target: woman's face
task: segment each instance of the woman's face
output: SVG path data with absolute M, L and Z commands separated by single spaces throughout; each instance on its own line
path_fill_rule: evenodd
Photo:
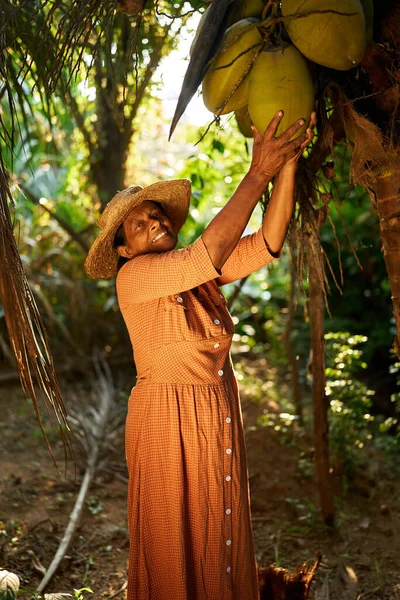
M 137 207 L 134 208 L 123 223 L 125 236 L 126 244 L 117 248 L 120 255 L 126 258 L 132 258 L 141 254 L 152 253 L 160 253 L 174 249 L 177 243 L 177 235 L 170 220 L 158 203 L 146 200 Z

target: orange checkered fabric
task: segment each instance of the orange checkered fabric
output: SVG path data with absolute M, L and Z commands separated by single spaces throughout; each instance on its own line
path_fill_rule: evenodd
M 117 277 L 118 300 L 132 343 L 137 371 L 137 381 L 129 399 L 126 427 L 126 455 L 129 474 L 128 499 L 128 521 L 130 537 L 128 600 L 258 600 L 259 596 L 251 520 L 247 464 L 240 402 L 230 355 L 230 348 L 234 326 L 219 287 L 259 269 L 273 260 L 260 230 L 242 238 L 220 272 L 215 269 L 201 237 L 185 249 L 141 255 L 127 262 L 120 270 Z

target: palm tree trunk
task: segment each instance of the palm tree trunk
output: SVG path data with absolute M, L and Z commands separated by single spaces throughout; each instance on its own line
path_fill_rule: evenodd
M 290 247 L 291 251 L 290 290 L 288 312 L 283 341 L 290 369 L 291 382 L 292 398 L 295 410 L 295 414 L 299 417 L 299 422 L 301 425 L 303 419 L 302 410 L 302 400 L 299 379 L 299 372 L 297 359 L 291 343 L 291 336 L 293 329 L 293 322 L 296 302 L 297 272 L 296 262 L 292 243 Z
M 311 324 L 311 347 L 312 351 L 313 403 L 315 455 L 315 465 L 317 485 L 324 524 L 332 525 L 334 521 L 334 506 L 329 473 L 328 414 L 328 405 L 325 393 L 325 353 L 324 330 L 324 306 L 323 285 L 318 267 L 318 255 L 321 251 L 319 238 L 315 235 L 310 235 L 308 242 L 307 254 L 309 270 L 309 308 Z
M 379 219 L 380 234 L 383 252 L 391 289 L 392 296 L 394 317 L 396 325 L 397 333 L 394 341 L 394 345 L 398 356 L 400 359 L 400 170 L 386 176 L 378 177 L 370 184 L 369 191 L 371 199 L 377 211 Z

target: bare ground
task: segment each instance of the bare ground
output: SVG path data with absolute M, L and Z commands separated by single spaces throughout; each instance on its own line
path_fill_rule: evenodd
M 260 425 L 259 419 L 268 411 L 276 414 L 282 410 L 272 385 L 271 392 L 260 393 L 260 386 L 267 368 L 265 361 L 249 361 L 242 357 L 237 369 L 246 375 L 240 383 L 249 467 L 254 537 L 259 564 L 276 564 L 289 569 L 314 556 L 317 549 L 323 552 L 323 560 L 312 588 L 311 598 L 317 600 L 400 600 L 400 480 L 388 470 L 381 457 L 372 452 L 368 457 L 367 466 L 360 470 L 345 492 L 340 474 L 332 474 L 336 506 L 336 527 L 329 530 L 322 525 L 316 489 L 312 474 L 312 440 L 304 431 L 293 428 L 277 432 L 273 427 Z M 41 570 L 49 565 L 64 530 L 78 490 L 81 474 L 78 469 L 77 483 L 57 473 L 38 430 L 36 420 L 19 387 L 0 388 L 0 568 L 17 572 L 25 588 L 33 590 L 42 577 Z M 123 439 L 122 435 L 109 470 L 99 473 L 90 491 L 85 513 L 73 543 L 57 574 L 46 591 L 51 592 L 68 592 L 84 586 L 92 587 L 94 599 L 125 598 L 128 539 L 125 508 L 126 492 Z M 55 442 L 56 453 L 62 462 L 62 452 L 59 442 Z M 121 458 L 116 464 L 115 455 Z

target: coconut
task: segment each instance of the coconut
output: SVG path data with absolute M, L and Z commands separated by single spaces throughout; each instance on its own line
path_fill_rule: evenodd
M 261 50 L 262 39 L 256 25 L 260 21 L 252 17 L 240 21 L 231 26 L 225 33 L 218 50 L 211 62 L 202 84 L 203 100 L 206 107 L 215 114 L 226 114 L 247 105 L 248 87 L 248 74 L 254 61 Z
M 247 105 L 235 111 L 235 117 L 239 130 L 242 134 L 244 136 L 248 138 L 254 138 L 254 133 L 252 129 L 251 130 L 252 122 Z
M 235 0 L 232 11 L 228 19 L 228 24 L 229 26 L 243 19 L 251 17 L 261 18 L 263 10 L 265 5 L 263 0 Z
M 282 0 L 281 7 L 283 17 L 295 16 L 295 18 L 285 19 L 285 25 L 292 42 L 304 56 L 317 63 L 338 70 L 347 70 L 359 64 L 363 58 L 366 46 L 365 18 L 363 9 L 359 0 Z M 333 11 L 323 13 L 314 11 Z M 307 16 L 301 16 L 308 13 L 312 13 Z
M 249 81 L 248 106 L 251 119 L 258 131 L 262 134 L 274 116 L 279 110 L 283 110 L 284 114 L 277 131 L 278 136 L 298 119 L 303 118 L 306 122 L 296 135 L 305 131 L 311 113 L 314 109 L 315 97 L 313 81 L 306 61 L 297 49 L 290 44 L 281 44 L 283 45 L 268 48 L 259 54 L 251 71 Z

